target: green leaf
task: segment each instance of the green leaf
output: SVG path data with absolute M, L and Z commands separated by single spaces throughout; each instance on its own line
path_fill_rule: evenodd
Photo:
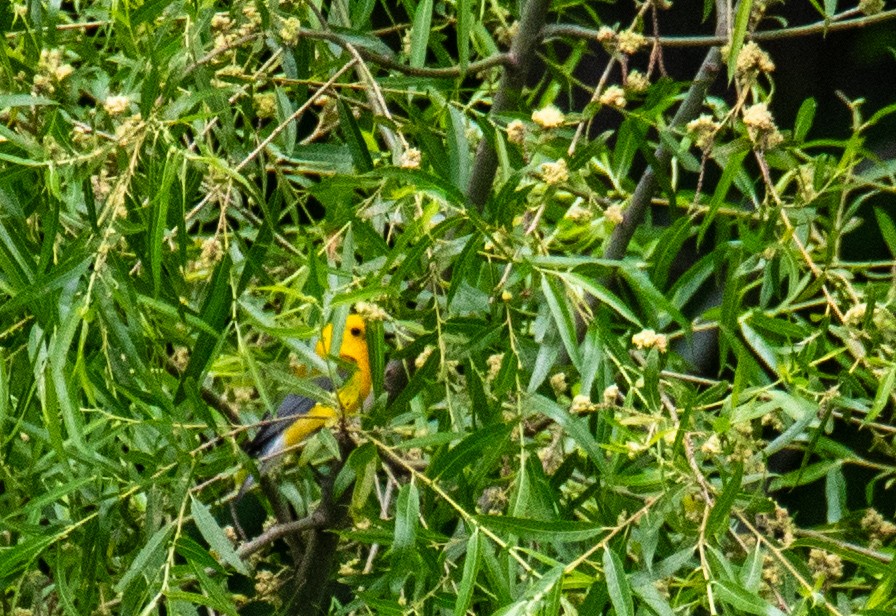
M 414 550 L 420 513 L 419 493 L 414 483 L 408 483 L 401 487 L 396 503 L 394 536 L 393 549 L 399 554 L 405 554 Z
M 604 286 L 592 279 L 573 272 L 561 274 L 559 275 L 572 286 L 577 286 L 585 291 L 613 310 L 620 316 L 638 327 L 643 327 L 642 323 L 638 317 L 633 313 L 623 301 Z
M 467 542 L 462 578 L 457 590 L 457 595 L 454 605 L 454 616 L 464 616 L 471 605 L 476 582 L 482 563 L 481 554 L 483 541 L 480 534 L 479 527 L 475 527 Z
M 651 580 L 641 584 L 636 584 L 632 583 L 632 590 L 636 596 L 640 598 L 657 616 L 675 616 L 675 612 L 673 611 L 668 599 L 664 596 Z
M 730 42 L 730 47 L 727 64 L 728 68 L 728 78 L 729 82 L 733 79 L 736 69 L 737 59 L 744 42 L 752 10 L 753 0 L 741 0 L 737 5 L 737 13 L 735 19 Z
M 824 0 L 825 14 L 825 21 L 826 23 L 832 19 L 836 15 L 838 0 Z
M 492 531 L 506 536 L 513 535 L 523 540 L 556 543 L 587 541 L 607 531 L 603 526 L 585 522 L 565 521 L 561 520 L 545 521 L 501 515 L 478 515 L 473 518 L 484 527 Z
M 567 409 L 560 406 L 555 402 L 543 396 L 535 394 L 530 396 L 526 399 L 528 410 L 547 416 L 558 424 L 586 453 L 603 475 L 610 472 L 604 456 L 597 442 L 590 432 L 584 419 L 572 415 Z
M 639 301 L 645 309 L 653 313 L 653 319 L 659 322 L 660 326 L 664 325 L 666 314 L 684 329 L 688 329 L 690 325 L 688 320 L 681 311 L 672 304 L 661 291 L 659 291 L 647 275 L 642 271 L 633 268 L 622 266 L 618 271 L 636 293 Z
M 771 345 L 744 320 L 741 320 L 740 324 L 741 332 L 746 343 L 764 363 L 767 367 L 777 374 L 779 370 L 777 353 Z
M 497 423 L 482 428 L 470 434 L 448 451 L 435 455 L 429 467 L 429 476 L 435 479 L 443 476 L 452 480 L 458 476 L 475 462 L 481 469 L 484 461 L 502 455 L 508 445 L 513 426 L 509 424 Z
M 244 575 L 249 575 L 249 571 L 237 554 L 229 540 L 210 512 L 207 506 L 192 497 L 191 502 L 191 512 L 199 530 L 211 549 L 215 551 L 222 560 L 233 567 L 236 571 Z
M 542 609 L 545 599 L 551 597 L 556 586 L 559 586 L 564 574 L 563 567 L 558 565 L 543 575 L 533 584 L 529 584 L 523 598 L 495 612 L 492 616 L 529 616 L 535 614 L 548 616 Z
M 51 105 L 56 105 L 60 104 L 56 101 L 39 96 L 23 94 L 2 94 L 0 97 L 0 109 L 20 107 L 42 106 Z
M 734 474 L 729 477 L 722 492 L 716 500 L 707 520 L 706 527 L 706 533 L 711 536 L 728 530 L 731 509 L 735 501 L 741 490 L 741 486 L 743 477 L 743 464 L 737 464 L 734 470 Z
M 631 589 L 621 559 L 608 546 L 604 548 L 603 561 L 604 572 L 606 579 L 608 593 L 616 614 L 620 616 L 634 616 L 634 606 Z
M 471 169 L 470 152 L 470 146 L 466 134 L 466 127 L 463 115 L 452 105 L 447 105 L 446 140 L 450 178 L 459 190 L 466 190 L 468 184 Z
M 473 13 L 472 0 L 457 0 L 456 6 L 457 22 L 457 35 L 458 63 L 459 67 L 462 72 L 466 71 L 470 57 L 470 46 L 471 24 L 475 16 Z
M 425 65 L 432 20 L 433 6 L 433 0 L 421 0 L 416 9 L 411 30 L 410 51 L 409 63 L 411 67 L 419 68 Z
M 825 493 L 827 505 L 826 517 L 829 524 L 835 524 L 840 521 L 847 511 L 847 484 L 842 469 L 842 464 L 832 467 L 825 477 Z
M 150 565 L 160 559 L 165 548 L 164 544 L 175 529 L 172 524 L 168 524 L 158 529 L 141 549 L 128 568 L 126 572 L 114 587 L 115 592 L 122 593 L 137 576 L 145 575 L 149 580 L 158 574 L 157 570 L 153 571 Z
M 894 393 L 894 384 L 896 384 L 896 365 L 891 365 L 879 383 L 875 398 L 870 410 L 863 420 L 863 426 L 876 420 L 885 407 L 887 403 L 892 397 Z
M 575 321 L 566 296 L 557 286 L 555 282 L 547 276 L 543 274 L 541 287 L 556 326 L 568 355 L 573 364 L 579 369 L 581 365 L 581 355 L 576 332 Z
M 153 283 L 153 296 L 157 298 L 161 284 L 162 264 L 162 257 L 165 246 L 167 230 L 168 211 L 172 185 L 177 177 L 179 158 L 174 151 L 169 151 L 163 162 L 162 176 L 155 197 L 150 204 L 149 213 L 150 217 L 149 238 L 149 262 Z
M 195 384 L 200 382 L 209 362 L 216 351 L 221 336 L 226 328 L 232 302 L 232 296 L 229 277 L 232 262 L 229 256 L 225 255 L 217 265 L 211 280 L 207 287 L 205 301 L 201 310 L 200 317 L 212 331 L 221 332 L 216 335 L 200 332 L 191 353 L 187 366 L 182 375 L 178 391 L 175 397 L 175 404 L 184 399 L 184 387 L 191 382 Z
M 372 158 L 357 122 L 351 110 L 344 100 L 340 99 L 338 103 L 339 116 L 340 120 L 340 128 L 344 135 L 351 154 L 354 165 L 359 172 L 365 172 L 370 171 L 373 167 L 373 163 Z
M 793 140 L 796 142 L 802 142 L 805 138 L 811 128 L 815 115 L 817 107 L 817 101 L 813 98 L 807 98 L 802 103 L 798 111 L 793 133 Z
M 763 454 L 768 456 L 784 448 L 802 435 L 804 431 L 813 421 L 817 419 L 816 406 L 805 400 L 781 391 L 772 390 L 768 392 L 769 397 L 795 421 L 780 435 L 765 447 Z
M 787 473 L 773 479 L 769 486 L 771 490 L 778 490 L 786 488 L 791 488 L 811 484 L 825 477 L 835 468 L 843 464 L 838 460 L 824 460 Z
M 13 546 L 0 548 L 0 583 L 10 576 L 25 568 L 49 546 L 59 539 L 52 535 L 50 536 L 31 536 Z
M 878 226 L 889 251 L 894 258 L 896 258 L 896 226 L 890 216 L 886 214 L 884 209 L 880 207 L 875 207 L 874 211 Z
M 770 604 L 756 594 L 745 589 L 733 583 L 725 581 L 712 581 L 716 597 L 736 610 L 741 613 L 752 614 L 759 616 L 785 616 L 784 612 Z

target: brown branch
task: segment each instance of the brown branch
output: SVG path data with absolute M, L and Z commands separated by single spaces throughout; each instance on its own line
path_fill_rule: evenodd
M 245 558 L 257 552 L 266 546 L 281 538 L 299 533 L 322 526 L 325 521 L 324 517 L 316 511 L 304 518 L 283 524 L 273 526 L 257 537 L 241 545 L 236 551 L 237 555 L 241 558 Z
M 201 385 L 199 389 L 201 399 L 209 406 L 217 411 L 227 418 L 232 425 L 241 425 L 241 420 L 238 411 L 223 398 L 219 396 L 209 388 Z M 182 377 L 181 368 L 171 359 L 166 357 L 165 369 L 170 375 L 178 379 Z
M 494 98 L 491 114 L 494 115 L 515 108 L 520 98 L 527 75 L 536 57 L 536 47 L 541 41 L 541 34 L 550 4 L 550 0 L 528 0 L 523 9 L 517 34 L 511 44 L 509 62 L 504 71 Z M 492 142 L 487 138 L 483 138 L 478 147 L 466 195 L 477 208 L 482 209 L 491 191 L 498 165 L 496 150 Z
M 338 33 L 328 30 L 318 30 L 302 29 L 298 37 L 325 41 L 333 43 L 347 50 L 351 47 L 366 61 L 377 65 L 383 68 L 396 71 L 406 75 L 427 78 L 453 78 L 499 66 L 510 66 L 513 62 L 512 53 L 498 53 L 478 61 L 469 63 L 465 69 L 457 66 L 438 68 L 418 68 L 403 64 L 388 56 L 374 52 L 368 49 L 349 42 Z
M 636 228 L 640 225 L 658 187 L 654 166 L 650 165 L 639 180 L 628 207 L 625 212 L 623 221 L 615 227 L 603 255 L 605 259 L 616 260 L 623 258 Z M 708 52 L 681 105 L 673 118 L 670 126 L 672 129 L 679 128 L 698 116 L 709 88 L 721 70 L 722 66 L 721 53 L 719 47 L 712 47 Z M 725 0 L 716 0 L 717 17 L 716 32 L 720 35 L 727 32 L 730 23 Z M 655 165 L 664 168 L 670 163 L 673 152 L 667 147 L 661 144 L 655 152 Z
M 344 527 L 349 519 L 348 508 L 352 495 L 352 491 L 349 486 L 340 496 L 334 496 L 333 491 L 335 480 L 351 452 L 357 445 L 344 429 L 336 435 L 339 441 L 341 458 L 334 463 L 329 472 L 321 481 L 321 498 L 319 506 L 311 517 L 318 517 L 321 521 L 307 533 L 304 553 L 301 562 L 297 564 L 294 587 L 291 591 L 287 605 L 292 608 L 290 612 L 310 615 L 327 615 L 332 593 L 332 574 L 338 551 L 339 537 L 333 530 Z
M 851 9 L 835 15 L 829 19 L 806 25 L 774 30 L 755 32 L 749 35 L 750 39 L 756 41 L 776 40 L 821 34 L 869 26 L 896 18 L 896 9 L 886 11 L 873 15 L 849 19 L 857 10 Z M 715 36 L 693 36 L 689 37 L 663 36 L 657 37 L 662 47 L 697 47 L 720 46 L 728 43 L 728 38 L 717 30 Z M 572 24 L 550 24 L 543 29 L 542 34 L 545 40 L 563 37 L 596 40 L 598 30 Z

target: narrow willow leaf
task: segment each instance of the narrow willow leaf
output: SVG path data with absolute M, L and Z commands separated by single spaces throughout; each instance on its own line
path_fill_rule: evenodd
M 386 365 L 385 358 L 386 349 L 384 328 L 381 321 L 371 321 L 367 323 L 366 334 L 369 352 L 371 373 L 372 377 L 372 387 L 374 399 L 378 399 L 384 390 L 384 385 L 385 369 Z
M 778 358 L 777 353 L 771 345 L 754 329 L 744 320 L 740 324 L 741 332 L 745 341 L 767 367 L 777 374 L 778 372 Z
M 642 271 L 628 267 L 622 267 L 618 271 L 629 284 L 638 297 L 638 301 L 648 310 L 652 311 L 659 322 L 663 324 L 665 313 L 683 328 L 687 330 L 690 326 L 688 320 L 681 311 L 672 304 L 662 292 L 658 290 L 650 278 Z
M 799 142 L 803 141 L 811 128 L 815 115 L 817 107 L 817 101 L 813 98 L 807 98 L 802 103 L 798 111 L 796 120 L 794 125 L 793 136 L 794 141 Z
M 239 557 L 222 529 L 212 515 L 208 507 L 193 497 L 191 503 L 191 512 L 199 530 L 211 549 L 215 551 L 222 560 L 233 567 L 236 571 L 244 575 L 249 575 L 249 570 Z
M 733 583 L 725 581 L 712 581 L 715 591 L 716 597 L 736 610 L 741 613 L 752 614 L 759 616 L 785 616 L 784 612 L 775 607 L 757 595 Z
M 462 113 L 452 105 L 447 105 L 447 112 L 446 141 L 450 176 L 452 181 L 458 189 L 465 190 L 468 184 L 471 169 L 470 148 L 466 133 L 466 126 Z
M 527 388 L 527 392 L 534 393 L 544 382 L 557 363 L 560 352 L 559 345 L 548 343 L 542 343 L 539 348 L 538 351 Z
M 200 333 L 194 346 L 187 366 L 182 375 L 178 392 L 175 397 L 175 404 L 184 399 L 184 388 L 188 382 L 199 383 L 218 346 L 220 335 L 224 332 L 230 311 L 232 296 L 229 279 L 232 262 L 229 256 L 225 255 L 218 264 L 215 269 L 211 280 L 207 287 L 205 300 L 199 317 L 215 332 L 221 332 L 217 335 L 210 335 L 204 332 Z
M 149 212 L 150 219 L 149 232 L 149 262 L 153 283 L 153 296 L 158 298 L 161 282 L 163 253 L 166 246 L 168 212 L 173 183 L 177 176 L 178 164 L 179 159 L 174 152 L 169 152 L 162 163 L 155 163 L 163 165 L 160 184 L 150 205 Z
M 842 464 L 840 460 L 824 460 L 787 473 L 773 479 L 769 486 L 771 490 L 778 490 L 811 484 L 825 477 L 830 473 L 832 469 Z
M 621 299 L 604 286 L 598 283 L 596 280 L 571 272 L 561 276 L 571 284 L 579 287 L 597 299 L 617 313 L 617 314 L 631 323 L 639 327 L 643 327 L 641 320 L 635 315 Z
M 670 605 L 668 600 L 655 585 L 653 581 L 649 580 L 641 584 L 632 584 L 632 592 L 639 598 L 658 616 L 674 616 L 675 614 Z
M 723 531 L 727 531 L 730 518 L 731 509 L 740 491 L 743 477 L 743 464 L 737 464 L 733 475 L 728 479 L 722 492 L 717 499 L 709 515 L 706 525 L 706 533 L 711 536 Z
M 0 109 L 19 107 L 44 106 L 47 105 L 59 105 L 57 101 L 38 96 L 23 94 L 2 94 L 0 97 Z
M 418 68 L 422 67 L 426 60 L 427 51 L 432 20 L 433 6 L 433 0 L 422 0 L 417 6 L 415 13 L 411 31 L 410 52 L 409 64 L 413 67 Z
M 208 548 L 204 547 L 197 541 L 187 535 L 182 535 L 177 538 L 175 548 L 177 553 L 194 567 L 203 568 L 209 568 L 221 573 L 225 573 L 225 568 L 213 557 Z
M 95 478 L 91 476 L 76 477 L 70 481 L 60 485 L 29 500 L 22 508 L 20 513 L 29 515 L 35 512 L 40 512 L 43 508 L 65 499 L 70 494 L 95 481 Z
M 560 520 L 546 521 L 502 515 L 478 515 L 474 518 L 483 526 L 493 531 L 507 535 L 513 535 L 525 540 L 564 543 L 590 540 L 606 531 L 604 527 L 592 523 Z
M 465 616 L 471 604 L 476 582 L 481 566 L 481 560 L 482 542 L 479 527 L 475 527 L 467 542 L 462 578 L 457 591 L 457 595 L 454 606 L 454 616 Z
M 56 541 L 59 537 L 39 535 L 29 537 L 13 546 L 5 547 L 2 551 L 2 558 L 0 558 L 0 585 L 4 582 L 7 578 L 23 569 L 42 553 L 45 549 Z
M 285 128 L 275 137 L 275 142 L 283 153 L 290 155 L 294 153 L 297 143 L 297 135 L 298 133 L 297 120 L 287 120 L 294 114 L 295 110 L 289 97 L 282 88 L 276 86 L 275 91 L 277 106 L 277 118 L 280 124 L 285 123 Z
M 469 62 L 470 56 L 470 47 L 471 25 L 474 17 L 472 6 L 472 0 L 457 0 L 457 36 L 458 64 L 461 71 L 465 71 Z
M 208 596 L 205 600 L 209 603 L 198 603 L 201 605 L 206 605 L 230 616 L 237 616 L 238 613 L 234 604 L 231 593 L 225 591 L 220 580 L 212 579 L 202 566 L 195 562 L 190 563 L 192 572 L 196 576 L 201 588 L 205 591 Z
M 825 477 L 825 493 L 827 505 L 826 517 L 829 524 L 835 524 L 840 521 L 847 511 L 847 484 L 842 469 L 842 464 L 832 467 Z
M 880 382 L 871 408 L 863 421 L 863 426 L 876 420 L 894 393 L 894 384 L 896 384 L 896 365 L 891 365 Z
M 752 12 L 753 0 L 743 0 L 737 4 L 737 12 L 731 37 L 728 58 L 728 78 L 729 82 L 733 79 L 735 72 L 737 63 L 737 59 L 744 42 L 750 18 Z
M 757 544 L 747 556 L 741 568 L 739 578 L 742 583 L 744 588 L 754 592 L 759 589 L 762 578 L 762 571 L 764 563 L 763 552 L 761 544 Z
M 589 430 L 585 420 L 571 414 L 568 409 L 562 407 L 555 402 L 538 394 L 527 397 L 527 407 L 533 411 L 548 417 L 558 424 L 585 452 L 593 461 L 602 474 L 609 474 L 609 469 L 603 453 L 594 437 Z
M 563 566 L 557 566 L 542 576 L 536 583 L 529 586 L 523 598 L 495 612 L 492 616 L 528 616 L 543 613 L 541 609 L 546 598 L 550 596 L 555 586 L 561 582 L 563 575 Z
M 342 98 L 338 103 L 339 116 L 340 120 L 340 128 L 343 133 L 352 156 L 353 161 L 356 168 L 359 172 L 365 172 L 370 171 L 373 167 L 373 161 L 366 142 L 363 137 L 357 122 L 351 110 Z
M 459 443 L 451 449 L 434 457 L 429 469 L 429 476 L 433 478 L 444 476 L 451 479 L 455 478 L 474 463 L 479 461 L 496 451 L 502 455 L 508 443 L 513 428 L 511 424 L 498 423 L 485 427 L 468 435 Z
M 414 483 L 404 484 L 400 490 L 396 503 L 394 539 L 393 547 L 398 553 L 410 551 L 414 548 L 419 520 L 419 491 Z
M 120 593 L 124 591 L 136 576 L 145 574 L 149 578 L 153 578 L 157 571 L 152 572 L 148 571 L 148 565 L 158 559 L 162 555 L 165 543 L 168 539 L 174 529 L 173 525 L 169 524 L 158 529 L 141 549 L 130 565 L 126 572 L 114 587 L 115 591 Z
M 581 365 L 581 355 L 576 334 L 575 321 L 566 296 L 557 286 L 555 282 L 547 276 L 542 276 L 542 282 L 541 286 L 560 336 L 571 362 L 579 369 Z
M 625 573 L 622 561 L 610 548 L 605 547 L 603 557 L 604 573 L 606 577 L 608 593 L 616 614 L 620 616 L 634 616 L 634 606 L 631 588 Z
M 220 612 L 237 616 L 237 613 L 234 605 L 228 605 L 217 600 L 213 597 L 201 594 L 178 590 L 169 590 L 165 595 L 167 600 L 173 604 L 179 601 L 185 602 L 184 609 L 196 610 L 194 606 L 199 605 L 211 608 Z

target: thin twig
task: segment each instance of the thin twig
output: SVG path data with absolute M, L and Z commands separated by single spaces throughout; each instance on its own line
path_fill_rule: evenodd
M 492 116 L 499 113 L 513 109 L 517 104 L 522 92 L 528 72 L 536 57 L 536 48 L 541 40 L 541 34 L 550 4 L 550 0 L 528 0 L 523 9 L 517 34 L 512 41 L 508 62 L 500 81 L 494 99 L 491 112 Z M 498 165 L 496 149 L 490 139 L 483 138 L 478 147 L 467 191 L 467 196 L 473 204 L 481 210 L 491 192 Z
M 850 9 L 825 20 L 806 25 L 751 33 L 750 39 L 756 41 L 778 40 L 829 33 L 870 26 L 896 18 L 896 9 L 886 11 L 873 15 L 852 19 L 846 19 L 855 14 L 855 9 Z M 728 42 L 727 36 L 717 34 L 713 36 L 691 36 L 687 37 L 667 36 L 660 36 L 658 40 L 662 46 L 668 48 L 721 46 Z M 542 34 L 545 40 L 560 38 L 575 38 L 596 40 L 598 30 L 572 24 L 553 24 L 545 26 Z

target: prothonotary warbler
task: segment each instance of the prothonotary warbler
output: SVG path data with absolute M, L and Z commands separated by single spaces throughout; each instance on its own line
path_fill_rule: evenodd
M 330 392 L 336 391 L 338 409 L 331 404 L 318 402 L 306 396 L 291 394 L 286 396 L 273 417 L 266 418 L 265 424 L 246 448 L 247 453 L 262 461 L 271 460 L 290 448 L 300 444 L 309 436 L 324 427 L 333 425 L 340 419 L 357 413 L 370 393 L 371 387 L 371 376 L 365 322 L 359 315 L 352 314 L 347 317 L 339 351 L 339 358 L 352 366 L 352 373 L 337 387 L 329 377 L 320 377 L 314 380 L 318 387 Z M 325 327 L 316 348 L 316 353 L 324 359 L 329 355 L 334 330 L 331 324 Z M 254 484 L 251 476 L 244 481 L 239 493 L 240 497 Z

